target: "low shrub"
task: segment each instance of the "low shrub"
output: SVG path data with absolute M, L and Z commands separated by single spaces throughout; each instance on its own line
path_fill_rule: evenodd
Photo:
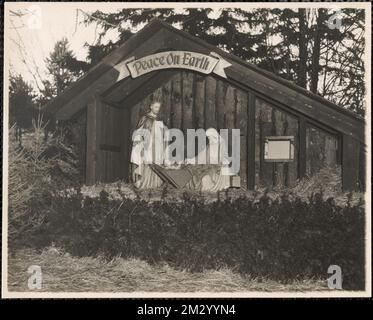
M 53 197 L 46 195 L 32 201 L 29 205 L 33 216 L 43 213 L 43 222 L 39 228 L 23 235 L 29 245 L 44 247 L 53 243 L 78 256 L 93 255 L 104 255 L 110 258 L 116 256 L 141 258 L 151 263 L 164 262 L 176 267 L 194 271 L 227 267 L 255 277 L 268 277 L 285 282 L 306 277 L 328 278 L 327 270 L 330 265 L 338 265 L 342 268 L 344 289 L 364 289 L 364 208 L 362 204 L 341 206 L 336 205 L 332 198 L 324 200 L 322 194 L 314 194 L 306 201 L 299 199 L 291 200 L 285 195 L 278 199 L 272 200 L 265 194 L 258 201 L 245 198 L 219 200 L 207 203 L 200 199 L 191 197 L 185 194 L 183 200 L 178 202 L 160 201 L 149 202 L 139 199 L 109 200 L 107 192 L 102 191 L 99 198 L 85 198 L 79 191 L 69 197 L 63 196 Z

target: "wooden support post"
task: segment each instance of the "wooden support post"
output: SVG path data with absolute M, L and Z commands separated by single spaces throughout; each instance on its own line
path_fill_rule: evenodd
M 247 188 L 247 172 L 248 174 L 247 165 L 248 161 L 247 160 L 248 151 L 247 150 L 247 130 L 248 120 L 247 122 L 248 117 L 247 112 L 248 107 L 247 96 L 247 92 L 237 89 L 235 92 L 235 110 L 236 114 L 235 119 L 236 120 L 235 127 L 240 130 L 240 172 L 241 184 L 240 184 L 243 188 Z
M 88 104 L 87 107 L 87 138 L 86 161 L 86 181 L 87 185 L 91 185 L 100 180 L 99 164 L 100 162 L 100 154 L 101 152 L 99 147 L 100 143 L 100 138 L 101 118 L 100 116 L 102 107 L 101 102 L 99 97 L 94 96 Z
M 94 184 L 96 180 L 96 154 L 98 145 L 96 140 L 97 110 L 96 105 L 94 97 L 87 105 L 87 127 L 86 160 L 86 184 L 89 185 Z
M 367 154 L 366 153 L 366 149 L 364 145 L 360 143 L 359 170 L 359 191 L 365 192 L 366 190 L 366 158 Z
M 303 117 L 299 117 L 299 147 L 298 168 L 298 178 L 301 179 L 306 175 L 306 162 L 307 158 L 306 153 L 306 125 L 307 127 L 306 121 Z
M 121 177 L 124 181 L 129 182 L 130 168 L 130 154 L 131 150 L 130 149 L 132 141 L 132 139 L 130 129 L 130 109 L 125 109 L 125 107 L 122 111 L 122 122 L 121 124 L 122 136 L 120 141 L 121 145 L 121 153 L 120 157 L 121 173 Z
M 340 134 L 338 134 L 337 137 L 337 147 L 336 162 L 338 165 L 342 165 L 342 146 L 343 136 Z
M 173 78 L 172 86 L 172 90 L 171 105 L 172 103 L 171 119 L 172 127 L 175 128 L 179 128 L 179 130 L 182 126 L 182 76 L 181 72 L 178 72 Z
M 247 186 L 248 190 L 255 190 L 255 173 L 256 175 L 255 168 L 255 100 L 256 98 L 253 92 L 248 92 L 248 114 L 247 121 L 248 119 L 247 130 Z
M 360 145 L 359 141 L 348 135 L 344 134 L 342 140 L 343 138 L 342 145 L 342 185 L 343 191 L 357 191 L 359 186 L 359 163 L 360 149 Z
M 205 123 L 206 129 L 207 129 L 211 127 L 217 128 L 216 107 L 216 81 L 213 77 L 209 76 L 205 78 L 205 116 Z

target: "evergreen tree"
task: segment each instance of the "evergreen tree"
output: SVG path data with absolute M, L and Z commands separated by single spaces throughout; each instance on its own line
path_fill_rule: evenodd
M 10 75 L 9 102 L 9 119 L 11 127 L 15 126 L 15 132 L 17 141 L 21 142 L 22 132 L 23 130 L 31 128 L 32 124 L 32 120 L 37 112 L 35 101 L 35 95 L 33 92 L 32 86 L 24 81 L 21 75 Z
M 127 40 L 153 18 L 157 18 L 204 40 L 251 63 L 276 74 L 332 101 L 337 104 L 360 114 L 364 114 L 364 67 L 362 58 L 364 53 L 364 11 L 355 9 L 343 9 L 340 13 L 341 25 L 336 27 L 329 25 L 336 13 L 332 10 L 323 8 L 315 9 L 253 9 L 248 11 L 226 8 L 217 13 L 210 9 L 187 8 L 182 10 L 166 9 L 124 9 L 114 13 L 104 13 L 97 11 L 85 17 L 85 24 L 97 23 L 102 29 L 96 43 L 89 47 L 88 63 L 93 65 L 100 61 L 104 56 Z M 106 44 L 102 41 L 108 30 L 118 30 L 120 40 Z
M 64 38 L 55 44 L 54 49 L 46 60 L 46 64 L 50 77 L 43 81 L 44 88 L 41 93 L 44 100 L 48 101 L 50 99 L 62 93 L 62 91 L 77 79 L 84 71 L 88 70 L 87 64 L 76 59 L 72 50 L 69 49 L 68 39 Z
M 72 50 L 69 49 L 68 39 L 64 38 L 61 41 L 57 41 L 52 52 L 51 52 L 46 60 L 47 69 L 49 73 L 49 77 L 43 81 L 43 88 L 40 94 L 37 98 L 37 105 L 44 106 L 53 98 L 61 94 L 65 89 L 79 78 L 84 72 L 88 70 L 89 66 L 86 62 L 77 60 Z M 45 122 L 44 131 L 45 129 L 45 139 L 47 139 L 49 132 L 56 130 L 53 116 L 42 109 L 43 113 L 43 118 Z

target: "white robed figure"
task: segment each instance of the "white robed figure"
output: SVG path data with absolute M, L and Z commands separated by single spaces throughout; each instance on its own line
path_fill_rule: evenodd
M 201 191 L 215 192 L 226 189 L 230 187 L 230 178 L 231 174 L 227 174 L 227 171 L 229 171 L 228 150 L 227 142 L 222 138 L 214 128 L 210 128 L 206 130 L 206 135 L 208 138 L 208 144 L 194 157 L 186 159 L 186 163 L 197 164 L 194 172 L 202 171 L 203 175 L 198 175 L 197 179 L 193 179 L 188 185 L 189 188 Z M 204 164 L 198 164 L 200 159 L 204 160 Z M 205 169 L 200 170 L 202 165 Z
M 163 183 L 157 174 L 152 170 L 150 166 L 152 163 L 163 164 L 164 160 L 164 132 L 167 128 L 162 121 L 158 121 L 157 117 L 160 111 L 161 103 L 156 101 L 151 104 L 149 108 L 149 112 L 140 119 L 134 132 L 132 138 L 133 143 L 131 155 L 132 171 L 132 179 L 135 186 L 141 189 L 155 188 L 160 187 Z

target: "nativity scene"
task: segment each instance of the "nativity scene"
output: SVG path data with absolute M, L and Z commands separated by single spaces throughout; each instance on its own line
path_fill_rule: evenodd
M 200 39 L 155 19 L 121 46 L 114 50 L 83 77 L 49 104 L 48 109 L 60 123 L 68 123 L 73 130 L 74 141 L 79 157 L 81 181 L 87 185 L 120 181 L 132 184 L 139 189 L 150 190 L 168 185 L 174 188 L 213 192 L 231 188 L 251 189 L 292 187 L 301 179 L 315 175 L 323 168 L 338 168 L 344 190 L 362 190 L 365 185 L 365 164 L 364 121 L 356 115 L 312 93 L 261 69 Z M 177 128 L 185 138 L 189 130 L 203 129 L 206 133 L 239 130 L 239 136 L 235 144 L 231 138 L 214 140 L 211 133 L 203 148 L 198 148 L 190 155 L 187 151 L 187 142 L 183 143 L 183 161 L 167 161 L 174 158 L 173 152 L 182 148 L 172 141 L 167 141 L 158 137 Z M 211 161 L 223 149 L 239 163 L 233 170 L 222 161 Z M 136 134 L 137 130 L 148 130 L 148 140 Z M 198 164 L 197 158 L 209 159 L 204 164 Z M 238 149 L 238 156 L 233 157 L 234 148 Z M 153 155 L 153 149 L 156 145 L 158 151 Z
M 141 189 L 150 189 L 157 188 L 166 183 L 175 188 L 184 188 L 195 191 L 206 191 L 215 192 L 229 188 L 231 184 L 230 174 L 224 174 L 223 165 L 223 161 L 219 161 L 219 153 L 223 154 L 222 149 L 227 153 L 227 146 L 215 130 L 211 128 L 207 130 L 207 136 L 202 135 L 202 140 L 208 137 L 207 142 L 199 153 L 192 158 L 187 158 L 185 163 L 172 163 L 169 158 L 170 153 L 167 149 L 167 142 L 164 138 L 168 131 L 167 126 L 161 121 L 157 119 L 161 108 L 161 102 L 157 101 L 151 103 L 148 111 L 145 115 L 141 117 L 132 136 L 133 144 L 131 154 L 132 181 L 135 187 Z M 181 149 L 185 155 L 183 143 Z M 230 168 L 226 164 L 225 168 Z

